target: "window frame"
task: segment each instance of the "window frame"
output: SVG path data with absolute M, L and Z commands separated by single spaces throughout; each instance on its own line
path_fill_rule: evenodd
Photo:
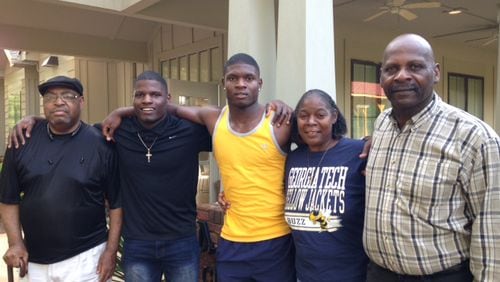
M 453 76 L 456 77 L 463 78 L 464 80 L 464 85 L 465 94 L 464 92 L 465 98 L 465 103 L 464 108 L 463 110 L 471 114 L 476 116 L 482 120 L 484 117 L 484 103 L 485 97 L 484 88 L 485 90 L 484 81 L 484 77 L 466 74 L 453 72 L 448 72 L 447 75 L 447 81 L 448 85 L 447 90 L 447 96 L 448 102 L 451 105 L 459 107 L 450 103 L 451 88 L 450 81 Z M 480 116 L 476 115 L 476 113 L 471 113 L 469 107 L 469 99 L 470 97 L 468 91 L 469 81 L 471 79 L 480 80 L 481 82 L 481 108 L 482 108 Z

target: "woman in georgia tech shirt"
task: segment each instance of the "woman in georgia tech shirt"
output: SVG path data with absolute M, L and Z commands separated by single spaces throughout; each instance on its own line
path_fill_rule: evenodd
M 362 174 L 367 161 L 359 158 L 364 142 L 343 137 L 347 130 L 345 119 L 330 96 L 321 90 L 314 89 L 306 92 L 300 100 L 295 110 L 297 119 L 298 141 L 299 147 L 288 155 L 286 164 L 285 185 L 287 190 L 285 212 L 286 220 L 291 228 L 296 250 L 296 263 L 297 277 L 299 281 L 365 281 L 368 260 L 364 252 L 362 242 L 365 196 L 365 178 Z

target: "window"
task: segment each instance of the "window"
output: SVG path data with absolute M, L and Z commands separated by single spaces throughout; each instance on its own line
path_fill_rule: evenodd
M 365 61 L 351 60 L 351 110 L 352 114 L 351 119 L 351 134 L 353 138 L 360 138 L 365 136 L 372 135 L 374 121 L 381 112 L 390 106 L 390 105 L 382 89 L 379 84 L 380 72 L 380 64 Z
M 161 73 L 164 78 L 186 81 L 201 82 L 211 82 L 209 83 L 218 82 L 222 77 L 222 59 L 221 48 L 217 47 L 186 54 L 181 56 L 166 58 L 160 61 L 160 67 Z
M 483 118 L 484 86 L 483 88 L 484 80 L 482 77 L 477 77 L 463 74 L 449 73 L 448 76 L 448 103 L 466 111 L 476 116 L 481 119 Z
M 22 97 L 22 92 L 20 91 L 19 93 L 13 92 L 15 93 L 8 93 L 6 99 L 5 98 L 6 116 L 6 125 L 5 129 L 6 131 L 6 135 L 4 136 L 7 136 L 12 128 L 22 117 L 22 102 L 21 95 Z

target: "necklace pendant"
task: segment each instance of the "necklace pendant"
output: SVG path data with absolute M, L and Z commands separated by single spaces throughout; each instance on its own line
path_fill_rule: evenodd
M 147 152 L 145 155 L 147 157 L 147 161 L 149 164 L 152 156 L 151 150 L 155 143 L 158 138 L 158 136 L 155 137 L 151 145 L 148 147 L 144 141 L 138 131 L 137 134 L 137 135 L 142 145 L 146 148 Z

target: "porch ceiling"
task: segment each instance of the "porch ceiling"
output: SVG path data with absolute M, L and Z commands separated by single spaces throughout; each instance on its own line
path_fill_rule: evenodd
M 380 7 L 382 7 L 388 0 L 334 0 L 335 10 L 335 22 L 344 25 L 351 24 L 359 26 L 364 26 L 369 25 L 378 29 L 392 31 L 399 33 L 408 32 L 418 33 L 423 35 L 430 39 L 443 41 L 454 42 L 496 52 L 498 40 L 485 46 L 481 45 L 488 39 L 469 41 L 474 39 L 491 37 L 495 32 L 498 33 L 497 14 L 497 2 L 500 6 L 500 0 L 407 0 L 404 4 L 412 4 L 426 2 L 437 2 L 441 3 L 441 7 L 437 8 L 421 9 L 410 9 L 417 17 L 416 19 L 409 21 L 400 16 L 394 11 L 390 11 L 368 22 L 364 22 L 363 20 L 381 11 Z M 446 12 L 455 8 L 464 8 L 464 13 L 457 15 L 450 15 Z M 492 28 L 474 32 L 460 33 L 469 30 L 478 29 L 485 27 L 492 27 Z M 441 37 L 439 36 L 457 32 L 458 34 Z
M 106 0 L 2 0 L 0 11 L 0 48 L 5 48 L 94 57 L 105 57 L 123 60 L 147 61 L 147 43 L 161 23 L 169 23 L 218 31 L 227 31 L 228 0 Z M 333 0 L 335 7 L 335 20 L 337 25 L 356 25 L 362 27 L 367 25 L 383 30 L 398 32 L 415 32 L 431 38 L 435 36 L 496 25 L 497 10 L 496 4 L 499 0 L 407 0 L 405 4 L 440 1 L 442 7 L 429 9 L 416 9 L 410 10 L 418 16 L 415 20 L 407 21 L 395 13 L 388 12 L 368 22 L 362 20 L 378 13 L 387 0 Z M 447 36 L 435 40 L 454 42 L 483 49 L 488 52 L 496 52 L 498 40 L 486 46 L 481 46 L 487 40 L 467 41 L 472 39 L 490 37 L 498 30 L 492 29 Z M 459 7 L 466 9 L 463 14 L 455 16 L 447 15 L 444 11 Z M 81 45 L 90 46 L 82 50 Z M 0 66 L 3 55 L 0 53 Z M 106 5 L 96 5 L 100 3 L 109 3 Z

